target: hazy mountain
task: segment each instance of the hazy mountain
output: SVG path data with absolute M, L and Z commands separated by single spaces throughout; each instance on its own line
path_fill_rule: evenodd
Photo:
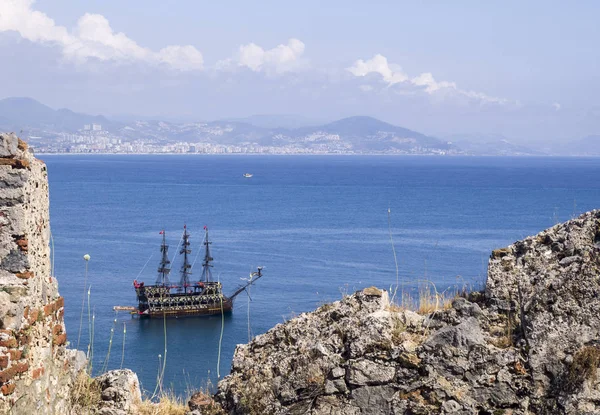
M 68 109 L 55 110 L 30 98 L 7 98 L 0 101 L 0 130 L 24 131 L 26 136 L 32 137 L 40 148 L 46 146 L 55 138 L 62 140 L 62 148 L 69 148 L 72 144 L 61 134 L 66 132 L 85 136 L 85 144 L 93 148 L 94 137 L 100 136 L 95 132 L 82 132 L 84 124 L 102 124 L 102 141 L 133 143 L 137 146 L 149 145 L 153 146 L 172 145 L 179 143 L 204 144 L 216 146 L 232 146 L 242 148 L 268 148 L 270 152 L 277 152 L 282 149 L 289 153 L 303 152 L 334 153 L 449 154 L 494 155 L 543 155 L 541 151 L 513 142 L 499 134 L 466 134 L 446 136 L 443 140 L 365 116 L 355 116 L 320 125 L 304 125 L 311 120 L 301 117 L 282 115 L 255 115 L 247 118 L 206 122 L 187 122 L 175 120 L 168 121 L 148 118 L 134 121 L 125 115 L 117 121 L 111 118 L 74 112 Z M 552 154 L 600 155 L 600 136 L 590 136 L 581 139 Z
M 479 133 L 477 134 L 457 134 L 444 137 L 466 153 L 472 155 L 500 156 L 507 155 L 544 155 L 545 152 L 512 142 L 501 134 Z
M 600 156 L 600 135 L 590 135 L 575 141 L 569 146 L 570 150 L 570 154 L 584 156 Z
M 354 151 L 365 152 L 410 151 L 427 148 L 443 151 L 450 150 L 452 146 L 443 141 L 405 128 L 392 125 L 371 117 L 363 116 L 353 116 L 320 126 L 305 127 L 288 131 L 281 131 L 278 137 L 278 141 L 293 143 L 298 141 L 308 143 L 339 143 L 341 147 L 345 147 Z
M 67 109 L 63 109 L 55 110 L 30 98 L 13 97 L 0 100 L 0 127 L 4 130 L 16 131 L 25 130 L 48 130 L 60 132 L 74 132 L 82 128 L 86 124 L 101 124 L 104 129 L 113 129 L 118 127 L 118 123 L 113 122 L 102 116 L 94 116 L 86 114 L 77 113 Z
M 264 114 L 260 115 L 254 115 L 242 118 L 229 118 L 218 121 L 229 122 L 237 122 L 246 124 L 250 124 L 257 127 L 272 129 L 282 128 L 285 129 L 293 129 L 322 124 L 322 121 L 300 116 L 283 114 L 284 115 L 270 114 Z

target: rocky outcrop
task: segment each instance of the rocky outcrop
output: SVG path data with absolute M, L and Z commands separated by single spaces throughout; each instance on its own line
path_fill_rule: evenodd
M 0 134 L 0 413 L 33 414 L 61 414 L 70 412 L 70 390 L 77 367 L 77 362 L 82 362 L 77 353 L 66 349 L 67 339 L 63 320 L 64 301 L 58 292 L 56 279 L 51 275 L 49 243 L 49 212 L 47 171 L 44 163 L 34 158 L 27 150 L 27 145 L 13 134 Z
M 390 304 L 386 291 L 370 288 L 279 325 L 236 349 L 230 374 L 219 383 L 215 399 L 231 414 L 287 413 L 340 414 L 600 414 L 600 384 L 597 374 L 600 359 L 600 211 L 594 211 L 492 253 L 485 293 L 472 293 L 466 298 L 456 297 L 448 308 L 423 316 Z
M 522 334 L 520 347 L 526 356 L 533 382 L 531 400 L 546 406 L 548 413 L 565 410 L 571 413 L 585 413 L 592 410 L 600 411 L 600 390 L 594 385 L 595 375 L 586 382 L 578 362 L 586 353 L 593 360 L 593 354 L 600 356 L 600 209 L 546 230 L 535 236 L 524 239 L 504 249 L 493 252 L 489 264 L 486 294 L 493 309 L 504 313 L 513 312 Z
M 124 415 L 137 413 L 137 409 L 142 399 L 138 377 L 135 373 L 128 369 L 110 371 L 98 376 L 95 380 L 100 389 L 101 401 L 98 406 L 97 411 L 97 415 Z

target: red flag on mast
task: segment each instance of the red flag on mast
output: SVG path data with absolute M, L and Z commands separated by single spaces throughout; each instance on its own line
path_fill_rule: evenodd
M 162 230 L 158 233 L 162 235 L 163 233 L 164 235 L 164 230 Z

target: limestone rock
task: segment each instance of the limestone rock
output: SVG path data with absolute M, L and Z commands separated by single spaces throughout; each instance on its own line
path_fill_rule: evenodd
M 99 409 L 99 414 L 111 415 L 136 413 L 134 410 L 141 401 L 141 392 L 138 378 L 136 374 L 127 368 L 120 370 L 115 370 L 107 372 L 95 378 L 100 386 L 102 402 Z
M 501 262 L 494 258 L 490 259 L 486 293 L 492 304 L 510 304 L 519 316 L 523 339 L 527 344 L 526 355 L 534 382 L 532 399 L 542 405 L 550 405 L 548 410 L 554 410 L 554 405 L 564 406 L 565 410 L 577 412 L 575 408 L 588 398 L 584 396 L 570 397 L 572 391 L 564 389 L 570 372 L 569 363 L 577 352 L 588 346 L 597 345 L 600 338 L 600 243 L 600 209 L 583 214 L 577 218 L 550 228 L 533 237 L 529 237 L 508 247 L 506 261 Z
M 271 413 L 351 414 L 600 414 L 600 297 L 600 211 L 591 211 L 578 218 L 493 252 L 491 256 L 485 293 L 472 293 L 466 298 L 455 298 L 451 307 L 425 316 L 391 306 L 386 292 L 372 287 L 277 326 L 249 343 L 236 347 L 231 374 L 219 382 L 215 398 L 229 414 Z
M 0 157 L 6 158 L 8 157 L 13 158 L 17 153 L 19 141 L 18 137 L 13 133 L 0 133 Z

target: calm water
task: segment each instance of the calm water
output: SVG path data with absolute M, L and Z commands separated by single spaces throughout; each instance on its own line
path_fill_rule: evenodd
M 421 278 L 432 279 L 440 290 L 458 285 L 480 286 L 484 280 L 489 252 L 587 210 L 600 207 L 600 159 L 514 158 L 232 156 L 42 156 L 48 165 L 51 197 L 51 221 L 55 244 L 55 270 L 66 305 L 65 319 L 72 347 L 77 346 L 84 281 L 84 254 L 90 254 L 89 273 L 91 307 L 95 313 L 94 368 L 100 371 L 108 352 L 111 327 L 116 327 L 107 369 L 118 368 L 122 363 L 137 372 L 145 390 L 154 390 L 160 355 L 164 355 L 163 320 L 138 320 L 124 312 L 114 315 L 113 305 L 135 305 L 134 278 L 154 282 L 159 258 L 160 230 L 165 228 L 173 256 L 185 222 L 192 234 L 193 259 L 200 245 L 203 225 L 210 227 L 215 271 L 229 293 L 258 265 L 265 265 L 265 275 L 251 291 L 250 313 L 252 334 L 259 334 L 299 313 L 366 286 L 388 287 L 397 279 L 388 230 L 388 206 L 391 210 L 391 226 L 402 278 L 414 287 Z M 203 386 L 209 378 L 216 382 L 221 316 L 204 318 L 173 319 L 167 321 L 167 356 L 165 382 L 181 394 L 188 387 Z M 220 369 L 221 376 L 228 373 L 235 345 L 248 341 L 248 297 L 243 293 L 236 300 L 234 313 L 225 319 Z M 86 350 L 89 342 L 86 307 L 79 349 Z M 177 282 L 180 263 L 176 257 L 171 278 Z M 250 180 L 242 177 L 244 171 L 255 174 Z M 127 327 L 123 354 L 123 325 Z M 202 271 L 197 261 L 196 276 Z

